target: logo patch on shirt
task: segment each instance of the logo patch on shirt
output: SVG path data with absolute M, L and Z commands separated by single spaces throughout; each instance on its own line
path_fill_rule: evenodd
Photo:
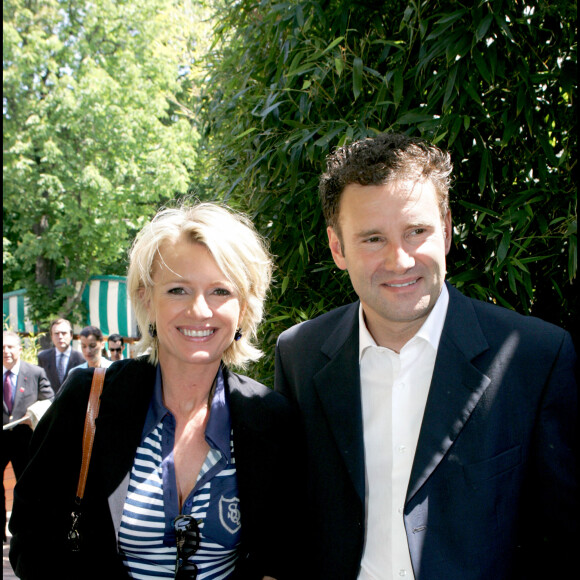
M 221 496 L 219 502 L 219 516 L 222 526 L 231 534 L 237 533 L 241 526 L 241 522 L 239 506 L 239 501 L 238 497 L 228 498 Z

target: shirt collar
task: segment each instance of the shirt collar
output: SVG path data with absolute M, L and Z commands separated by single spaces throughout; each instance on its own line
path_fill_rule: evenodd
M 169 412 L 163 404 L 162 391 L 161 370 L 159 365 L 157 365 L 155 383 L 153 392 L 142 433 L 142 441 L 149 435 L 165 415 Z
M 12 375 L 17 376 L 19 373 L 20 365 L 21 361 L 19 359 L 15 364 L 10 371 Z M 3 376 L 5 375 L 8 370 L 3 364 Z
M 58 361 L 61 355 L 63 355 L 69 359 L 71 354 L 72 350 L 71 344 L 66 350 L 62 352 L 55 347 L 54 346 L 56 360 Z
M 442 289 L 436 303 L 425 321 L 410 342 L 418 338 L 423 339 L 429 343 L 437 351 L 441 336 L 446 315 L 449 302 L 449 291 L 444 283 Z M 362 302 L 359 307 L 359 363 L 361 360 L 364 352 L 367 348 L 378 346 L 369 331 L 364 320 Z
M 211 404 L 210 414 L 206 428 L 205 435 L 206 440 L 211 447 L 219 450 L 227 459 L 229 463 L 231 460 L 230 437 L 231 433 L 231 422 L 229 408 L 225 386 L 225 381 L 223 371 L 223 367 L 220 365 L 216 379 L 215 389 Z
M 216 379 L 214 394 L 211 402 L 210 413 L 205 433 L 206 440 L 211 447 L 218 450 L 227 458 L 228 462 L 231 461 L 230 439 L 231 427 L 231 422 L 228 402 L 226 394 L 224 374 L 222 366 L 220 366 Z M 158 364 L 153 394 L 142 433 L 142 442 L 166 415 L 171 413 L 163 404 L 161 370 Z

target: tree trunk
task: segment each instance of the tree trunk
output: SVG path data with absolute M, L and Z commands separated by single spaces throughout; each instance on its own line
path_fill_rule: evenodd
M 53 296 L 55 285 L 56 265 L 54 261 L 47 258 L 45 256 L 39 255 L 36 260 L 35 279 L 36 283 L 46 288 L 47 290 L 48 296 Z M 43 215 L 38 223 L 33 226 L 33 231 L 35 235 L 40 237 L 48 228 L 48 219 L 46 215 Z

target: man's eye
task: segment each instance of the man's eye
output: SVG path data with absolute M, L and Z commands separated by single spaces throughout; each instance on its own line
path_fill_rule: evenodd
M 373 236 L 371 237 L 366 239 L 365 242 L 368 243 L 377 243 L 381 241 L 381 238 L 377 236 Z

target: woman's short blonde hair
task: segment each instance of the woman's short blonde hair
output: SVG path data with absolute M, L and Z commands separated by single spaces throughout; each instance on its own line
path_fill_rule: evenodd
M 150 321 L 146 305 L 150 298 L 154 282 L 152 276 L 154 267 L 160 256 L 159 249 L 166 242 L 173 242 L 183 235 L 187 236 L 191 242 L 204 245 L 210 252 L 219 267 L 235 288 L 239 298 L 243 316 L 241 324 L 242 338 L 233 342 L 223 353 L 222 360 L 226 365 L 244 368 L 248 363 L 261 357 L 262 353 L 254 344 L 258 326 L 263 316 L 263 306 L 272 275 L 272 261 L 265 242 L 247 217 L 227 207 L 211 203 L 199 203 L 160 210 L 151 221 L 138 234 L 131 249 L 127 279 L 128 294 L 131 299 L 142 338 L 139 344 L 139 350 L 149 352 L 149 360 L 153 365 L 158 363 L 158 339 L 149 334 Z

